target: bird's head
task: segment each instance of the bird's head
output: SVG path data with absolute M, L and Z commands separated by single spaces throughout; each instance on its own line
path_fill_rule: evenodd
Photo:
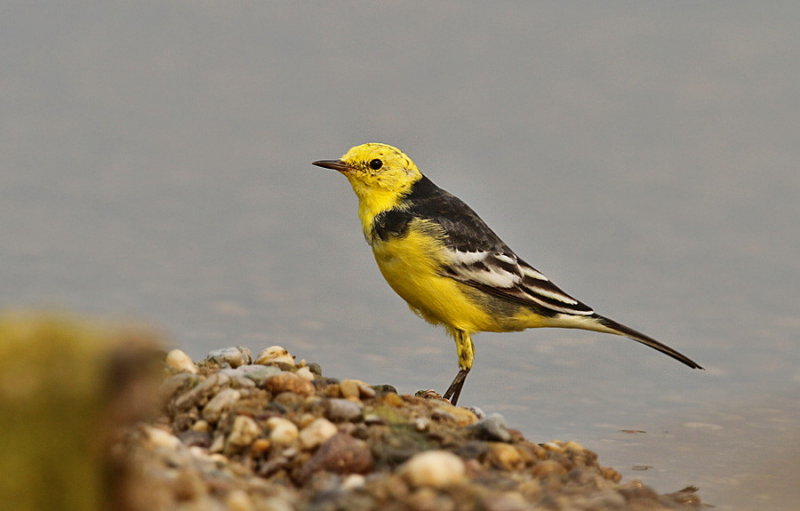
M 412 185 L 423 176 L 413 161 L 400 150 L 392 146 L 380 143 L 366 143 L 352 148 L 338 160 L 324 160 L 313 162 L 314 165 L 339 171 L 348 179 L 358 197 L 362 199 L 377 195 L 391 195 L 395 197 L 404 194 L 410 190 Z

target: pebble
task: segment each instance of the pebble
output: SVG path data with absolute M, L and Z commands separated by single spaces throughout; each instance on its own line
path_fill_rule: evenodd
M 305 449 L 310 450 L 316 447 L 326 441 L 330 438 L 337 434 L 338 430 L 335 424 L 324 418 L 318 418 L 305 427 L 299 434 L 300 445 Z
M 175 400 L 175 405 L 178 410 L 186 410 L 197 404 L 211 394 L 217 392 L 219 388 L 229 384 L 231 379 L 227 375 L 219 373 L 214 373 L 191 389 L 183 394 Z
M 442 488 L 456 484 L 465 480 L 465 466 L 461 458 L 448 451 L 438 450 L 431 450 L 416 454 L 400 467 L 399 471 L 406 480 L 414 486 L 429 486 L 435 488 Z
M 242 346 L 237 346 L 235 347 L 229 347 L 216 350 L 209 352 L 204 361 L 213 363 L 220 366 L 224 366 L 227 365 L 233 368 L 252 363 L 252 353 L 249 348 Z
M 300 377 L 293 373 L 287 372 L 282 372 L 266 379 L 265 384 L 265 388 L 274 394 L 278 394 L 282 392 L 290 392 L 304 396 L 309 396 L 313 395 L 315 390 L 313 384 L 309 381 Z
M 230 386 L 236 388 L 251 388 L 256 386 L 256 383 L 251 379 L 245 377 L 244 373 L 240 372 L 239 368 L 235 369 L 231 368 L 225 368 L 220 370 L 219 374 L 223 374 L 230 377 L 231 381 Z
M 210 426 L 208 422 L 204 420 L 199 420 L 191 426 L 191 430 L 198 432 L 209 432 L 210 430 Z
M 254 364 L 242 365 L 236 369 L 238 373 L 259 385 L 263 384 L 266 379 L 282 372 L 279 368 L 273 366 L 269 366 Z
M 345 399 L 340 399 L 334 398 L 326 401 L 325 408 L 327 418 L 335 422 L 352 422 L 361 418 L 363 411 L 363 406 L 361 403 L 352 401 Z
M 564 475 L 566 471 L 565 467 L 561 464 L 554 460 L 548 459 L 540 462 L 535 465 L 532 470 L 533 475 L 539 478 L 545 478 L 552 475 L 559 476 Z
M 294 368 L 295 364 L 294 357 L 284 348 L 280 346 L 271 346 L 261 351 L 256 359 L 257 364 L 267 365 L 275 363 L 279 363 L 286 364 Z
M 363 475 L 359 474 L 348 474 L 342 481 L 340 488 L 345 491 L 349 491 L 361 488 L 365 485 L 366 479 Z
M 180 373 L 184 373 L 197 374 L 198 368 L 187 354 L 181 350 L 177 349 L 172 349 L 166 356 L 165 363 L 168 368 Z
M 414 427 L 418 431 L 426 431 L 429 429 L 431 421 L 425 417 L 418 417 L 413 420 Z
M 307 367 L 303 367 L 299 369 L 298 369 L 295 374 L 300 377 L 309 381 L 314 381 L 315 377 L 314 373 Z M 272 367 L 270 366 L 264 366 L 267 367 Z
M 234 403 L 240 399 L 241 393 L 236 390 L 228 388 L 229 389 L 224 389 L 210 400 L 203 409 L 202 414 L 203 419 L 209 422 L 214 422 L 218 421 L 221 415 L 224 410 L 231 407 Z
M 488 459 L 495 467 L 510 471 L 521 468 L 524 463 L 523 458 L 518 449 L 512 445 L 500 442 L 492 442 L 488 451 Z
M 242 415 L 238 415 L 235 419 L 229 436 L 228 437 L 228 444 L 235 447 L 244 447 L 250 445 L 261 434 L 261 430 L 255 420 L 248 416 Z
M 149 443 L 153 446 L 174 449 L 181 445 L 181 441 L 175 436 L 168 432 L 158 428 L 147 425 L 144 425 L 143 431 Z
M 505 419 L 499 414 L 495 413 L 467 427 L 471 431 L 480 439 L 492 441 L 509 442 L 512 440 L 512 434 L 508 431 Z
M 274 444 L 286 446 L 292 444 L 298 437 L 298 429 L 295 424 L 288 420 L 280 417 L 273 417 L 267 420 L 267 426 L 270 430 L 270 441 Z
M 187 373 L 178 373 L 164 380 L 160 387 L 160 394 L 166 398 L 171 398 L 179 392 L 183 392 L 195 386 L 198 382 L 198 376 Z
M 225 499 L 225 505 L 226 511 L 251 511 L 255 509 L 253 502 L 249 495 L 243 490 L 234 490 L 229 493 Z
M 306 481 L 316 472 L 324 470 L 341 474 L 348 474 L 352 473 L 363 474 L 368 472 L 373 467 L 373 459 L 368 445 L 363 441 L 346 434 L 338 433 L 322 444 L 316 452 L 303 467 L 300 474 L 300 481 Z
M 343 398 L 347 399 L 358 400 L 359 396 L 359 382 L 355 380 L 349 379 L 343 379 L 339 384 L 340 390 Z

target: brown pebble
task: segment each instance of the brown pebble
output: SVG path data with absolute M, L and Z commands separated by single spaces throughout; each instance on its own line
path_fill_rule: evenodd
M 309 396 L 315 393 L 313 384 L 309 381 L 292 373 L 286 372 L 282 372 L 267 378 L 265 385 L 266 389 L 275 394 L 283 392 L 290 392 L 304 396 Z
M 392 393 L 386 393 L 382 399 L 384 404 L 395 407 L 401 407 L 405 406 L 404 400 L 399 395 Z
M 348 399 L 354 400 L 358 400 L 360 395 L 359 388 L 359 383 L 357 380 L 347 379 L 343 379 L 339 384 L 340 392 L 343 398 Z
M 341 474 L 358 473 L 362 474 L 366 473 L 372 468 L 373 462 L 372 455 L 368 446 L 364 441 L 356 439 L 348 435 L 339 433 L 322 443 L 317 451 L 302 468 L 298 478 L 303 482 L 307 481 L 311 475 L 320 470 L 324 470 Z
M 622 479 L 622 475 L 614 469 L 610 467 L 603 467 L 601 470 L 602 477 L 606 479 L 614 482 L 618 482 Z
M 259 454 L 265 452 L 270 448 L 271 444 L 270 440 L 265 438 L 257 439 L 252 443 L 251 450 L 254 454 Z
M 507 470 L 513 470 L 521 467 L 524 463 L 523 459 L 518 449 L 514 446 L 509 444 L 498 442 L 492 442 L 487 453 L 487 461 L 495 467 Z
M 552 476 L 560 476 L 566 474 L 566 469 L 559 463 L 553 460 L 543 460 L 535 465 L 532 471 L 533 475 L 539 478 L 546 478 Z

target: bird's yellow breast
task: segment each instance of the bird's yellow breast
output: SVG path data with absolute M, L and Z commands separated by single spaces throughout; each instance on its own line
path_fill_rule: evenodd
M 405 300 L 414 311 L 431 323 L 442 324 L 469 332 L 493 330 L 493 319 L 478 300 L 480 293 L 440 273 L 446 261 L 442 243 L 416 224 L 403 237 L 391 237 L 385 241 L 378 239 L 372 245 L 374 255 L 380 270 L 387 282 Z

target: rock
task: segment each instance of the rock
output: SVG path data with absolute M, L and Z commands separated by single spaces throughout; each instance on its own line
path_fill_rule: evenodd
M 363 475 L 359 474 L 350 474 L 344 478 L 341 483 L 340 488 L 345 491 L 349 491 L 361 488 L 365 485 L 366 479 Z
M 191 389 L 180 396 L 174 402 L 175 407 L 179 410 L 187 410 L 192 407 L 198 405 L 207 397 L 212 394 L 217 393 L 220 388 L 229 384 L 231 380 L 229 376 L 219 373 L 214 373 Z
M 241 393 L 236 390 L 228 388 L 229 389 L 224 389 L 208 402 L 204 408 L 203 407 L 202 415 L 205 420 L 209 422 L 214 422 L 218 421 L 221 415 L 224 410 L 231 407 L 234 403 L 240 399 Z
M 338 433 L 323 443 L 311 458 L 303 467 L 299 475 L 300 481 L 306 481 L 316 472 L 323 470 L 343 474 L 348 474 L 352 473 L 363 474 L 369 471 L 373 465 L 373 459 L 368 445 L 363 441 L 346 434 Z
M 278 394 L 282 392 L 290 392 L 304 396 L 310 396 L 314 394 L 314 385 L 309 381 L 289 372 L 281 372 L 281 373 L 268 377 L 265 382 L 265 388 L 274 394 Z
M 243 490 L 234 490 L 229 493 L 225 499 L 225 509 L 228 511 L 252 511 L 256 509 L 250 496 Z
M 180 392 L 184 392 L 197 384 L 199 380 L 198 376 L 188 373 L 179 373 L 169 377 L 163 381 L 160 387 L 160 393 L 163 397 L 168 399 L 171 398 Z
M 324 418 L 318 418 L 305 427 L 299 434 L 300 443 L 303 448 L 309 450 L 316 447 L 335 435 L 338 431 L 337 427 L 331 422 Z
M 270 430 L 270 441 L 274 444 L 286 446 L 292 444 L 298 437 L 298 430 L 294 423 L 286 419 L 279 417 L 273 417 L 267 420 L 267 426 Z
M 161 447 L 173 450 L 178 448 L 181 444 L 181 441 L 175 436 L 168 432 L 156 427 L 145 425 L 142 430 L 148 442 L 154 447 Z
M 493 497 L 484 502 L 486 511 L 527 511 L 531 509 L 530 505 L 527 503 L 522 495 L 518 493 L 507 492 L 496 497 Z M 585 509 L 605 509 L 591 507 Z
M 499 414 L 493 414 L 467 427 L 477 438 L 490 441 L 511 442 L 512 436 L 508 429 L 504 418 Z
M 492 442 L 488 450 L 487 459 L 494 467 L 510 471 L 521 468 L 524 463 L 523 457 L 515 446 L 500 442 Z
M 267 365 L 275 363 L 281 363 L 293 367 L 295 366 L 294 357 L 284 348 L 280 346 L 272 346 L 262 350 L 256 359 L 257 364 Z
M 429 486 L 435 488 L 442 488 L 456 484 L 465 480 L 465 466 L 461 458 L 448 451 L 438 450 L 417 453 L 399 468 L 399 472 L 412 486 Z
M 238 415 L 235 419 L 230 434 L 227 439 L 228 445 L 235 447 L 244 447 L 253 443 L 256 438 L 261 434 L 261 430 L 255 420 L 248 416 L 242 415 Z
M 343 379 L 339 384 L 342 397 L 346 399 L 357 400 L 359 399 L 359 382 L 355 380 L 349 379 Z
M 277 367 L 254 364 L 249 364 L 238 367 L 236 371 L 240 374 L 256 383 L 256 385 L 261 385 L 270 377 L 278 374 L 282 371 Z
M 299 369 L 298 369 L 295 374 L 300 377 L 309 381 L 314 381 L 315 377 L 314 373 L 307 367 L 303 367 Z M 272 367 L 270 366 L 264 366 L 267 367 Z
M 543 479 L 552 476 L 561 476 L 567 473 L 566 468 L 555 460 L 550 459 L 548 460 L 543 460 L 535 465 L 532 470 L 532 474 L 538 478 Z
M 214 364 L 220 366 L 229 366 L 233 368 L 252 363 L 252 353 L 249 348 L 242 346 L 223 348 L 209 352 L 204 361 L 205 362 Z
M 344 399 L 337 399 L 330 399 L 325 402 L 326 416 L 331 420 L 335 422 L 340 422 L 355 421 L 362 417 L 363 409 L 363 404 Z
M 168 368 L 179 373 L 184 373 L 197 374 L 198 369 L 190 357 L 184 352 L 178 349 L 173 349 L 166 355 L 165 363 Z

